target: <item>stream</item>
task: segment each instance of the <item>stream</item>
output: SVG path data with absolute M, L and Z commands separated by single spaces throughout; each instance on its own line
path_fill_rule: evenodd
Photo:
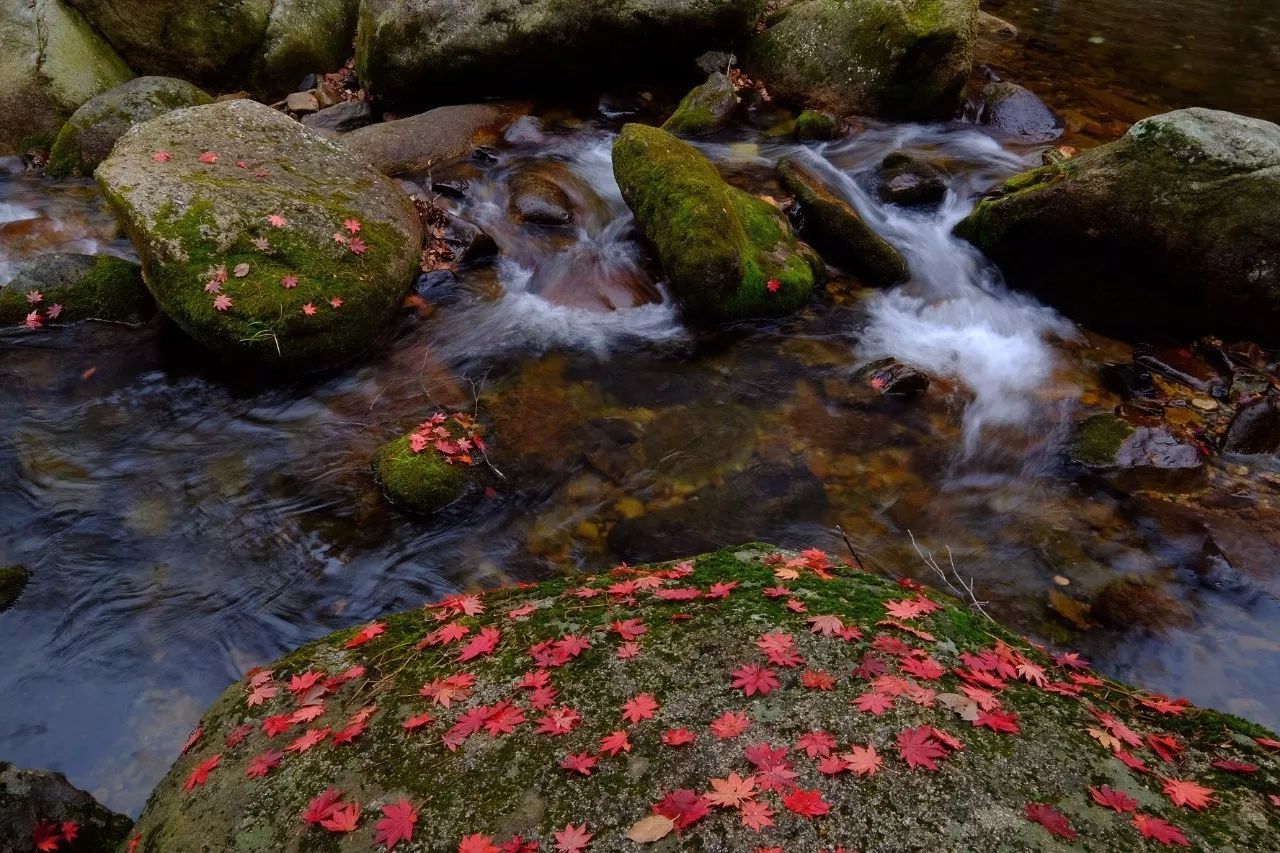
M 33 580 L 17 606 L 0 617 L 6 664 L 0 671 L 0 756 L 19 765 L 57 768 L 112 808 L 136 815 L 206 706 L 240 673 L 325 633 L 456 591 L 640 560 L 675 557 L 752 539 L 844 553 L 839 524 L 869 568 L 937 583 L 911 540 L 972 580 L 989 613 L 1041 641 L 1079 648 L 1102 672 L 1280 728 L 1280 584 L 1274 574 L 1274 531 L 1236 523 L 1214 503 L 1280 474 L 1274 459 L 1217 461 L 1203 504 L 1131 498 L 1079 477 L 1062 462 L 1062 443 L 1073 417 L 1115 404 L 1098 377 L 1102 362 L 1130 357 L 1131 344 L 1096 336 L 1004 284 L 981 254 L 949 234 L 984 189 L 1039 161 L 1042 148 L 1004 141 L 973 125 L 868 125 L 842 141 L 797 146 L 743 125 L 699 144 L 734 183 L 776 197 L 772 166 L 784 154 L 806 158 L 910 263 L 910 282 L 875 292 L 837 275 L 797 317 L 704 333 L 685 326 L 645 253 L 613 178 L 608 154 L 619 116 L 546 116 L 542 139 L 494 146 L 492 163 L 468 159 L 435 176 L 410 176 L 421 190 L 453 177 L 471 182 L 457 209 L 495 237 L 500 258 L 424 282 L 389 345 L 343 372 L 279 385 L 228 375 L 160 321 L 138 329 L 92 324 L 36 335 L 6 330 L 0 342 L 0 562 L 27 564 Z M 375 448 L 428 415 L 434 405 L 477 408 L 493 436 L 491 457 L 506 479 L 493 494 L 424 522 L 396 513 L 381 496 L 368 470 Z M 0 276 L 19 259 L 54 251 L 132 253 L 89 183 L 0 177 Z M 1176 607 L 1167 626 L 1073 628 L 1046 607 L 1054 590 L 1087 596 L 1122 574 L 1152 580 Z M 506 177 L 540 162 L 573 173 L 581 219 L 572 234 L 514 224 L 506 212 Z M 936 210 L 906 210 L 879 202 L 867 184 L 882 156 L 900 149 L 947 163 L 948 196 Z M 859 365 L 890 355 L 931 375 L 930 392 L 914 401 L 881 396 L 854 377 Z

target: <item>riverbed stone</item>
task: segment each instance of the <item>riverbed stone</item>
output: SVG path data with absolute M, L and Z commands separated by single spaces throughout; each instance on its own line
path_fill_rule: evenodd
M 227 357 L 286 370 L 320 369 L 338 364 L 367 349 L 395 314 L 413 282 L 422 245 L 422 226 L 411 199 L 396 185 L 366 166 L 345 148 L 314 133 L 276 110 L 251 101 L 235 100 L 175 111 L 129 130 L 97 172 L 98 182 L 140 254 L 146 283 L 162 309 L 197 342 Z
M 734 86 L 725 74 L 716 72 L 709 74 L 707 81 L 691 90 L 680 102 L 675 111 L 662 126 L 663 129 L 678 136 L 697 136 L 711 133 L 724 128 L 732 121 L 738 105 L 738 97 Z
M 30 579 L 30 572 L 25 566 L 17 565 L 0 566 L 0 613 L 6 611 L 18 600 Z
M 849 203 L 835 194 L 821 179 L 798 158 L 787 157 L 778 162 L 777 168 L 784 187 L 795 196 L 803 221 L 802 235 L 835 265 L 855 274 L 870 285 L 887 286 L 904 280 L 908 273 L 906 262 L 897 251 L 865 223 Z
M 327 107 L 302 118 L 302 124 L 311 129 L 345 134 L 373 123 L 373 112 L 369 102 L 361 100 L 343 102 Z
M 947 191 L 947 184 L 942 171 L 932 164 L 921 158 L 905 152 L 892 152 L 882 160 L 876 179 L 876 191 L 883 201 L 904 206 L 914 206 L 936 204 L 943 200 Z
M 910 120 L 946 118 L 955 113 L 972 66 L 976 36 L 977 0 L 801 0 L 788 5 L 770 20 L 767 29 L 751 39 L 743 62 L 747 71 L 764 82 L 773 96 L 843 115 L 858 114 Z
M 1129 491 L 1144 489 L 1174 492 L 1189 491 L 1202 485 L 1205 479 L 1205 462 L 1199 450 L 1194 445 L 1182 442 L 1163 427 L 1134 426 L 1114 414 L 1102 413 L 1090 417 L 1078 424 L 1068 449 L 1068 454 L 1072 460 L 1094 470 L 1108 474 L 1122 488 Z
M 201 89 L 183 80 L 167 77 L 147 76 L 136 78 L 93 98 L 81 106 L 62 127 L 52 148 L 45 173 L 53 177 L 62 177 L 74 174 L 89 175 L 110 153 L 119 137 L 132 127 L 176 109 L 212 103 L 213 98 Z
M 86 101 L 130 79 L 134 75 L 118 54 L 86 22 L 82 16 L 60 0 L 13 0 L 0 4 L 0 154 L 24 154 L 32 148 L 49 149 L 62 123 Z
M 571 226 L 576 219 L 573 202 L 569 194 L 556 178 L 563 177 L 567 169 L 555 168 L 561 164 L 547 163 L 538 163 L 517 172 L 508 179 L 509 198 L 508 209 L 514 219 L 520 223 L 553 227 Z
M 90 320 L 139 324 L 154 313 L 154 303 L 144 284 L 139 265 L 116 257 L 65 253 L 54 253 L 35 257 L 18 265 L 13 278 L 0 287 L 0 326 L 21 325 L 32 311 L 36 311 L 46 325 L 59 325 Z M 33 302 L 29 296 L 35 292 L 42 298 Z M 50 312 L 53 305 L 60 306 L 51 317 Z
M 1035 94 L 1021 85 L 1007 81 L 992 81 L 981 89 L 981 108 L 977 117 L 981 124 L 993 127 L 1005 133 L 1022 137 L 1030 141 L 1044 142 L 1057 138 L 1062 132 L 1062 124 L 1050 108 Z
M 1280 407 L 1275 396 L 1268 395 L 1243 404 L 1232 419 L 1222 441 L 1222 453 L 1269 454 L 1280 451 Z
M 1225 112 L 1192 107 L 1138 121 L 1120 140 L 1085 152 L 1062 164 L 1042 167 L 1009 179 L 995 196 L 983 200 L 956 231 L 988 254 L 1001 268 L 1011 285 L 1031 291 L 1081 323 L 1115 333 L 1242 337 L 1274 344 L 1280 335 L 1280 125 Z
M 34 834 L 37 824 L 56 825 L 60 830 L 67 821 L 77 824 L 73 844 L 62 837 L 56 850 L 79 851 L 86 853 L 114 853 L 124 844 L 133 823 L 129 818 L 106 809 L 89 794 L 71 785 L 63 774 L 46 770 L 20 769 L 7 762 L 0 761 L 0 853 L 29 853 L 35 849 Z
M 782 845 L 794 853 L 830 850 L 833 839 L 862 850 L 898 849 L 906 835 L 922 851 L 977 846 L 991 850 L 1055 851 L 1065 846 L 1026 816 L 1029 803 L 1052 805 L 1092 851 L 1131 851 L 1144 845 L 1131 817 L 1097 805 L 1088 789 L 1105 785 L 1134 799 L 1142 816 L 1169 822 L 1196 849 L 1264 850 L 1280 829 L 1280 816 L 1265 797 L 1280 777 L 1274 733 L 1236 717 L 1189 705 L 1164 715 L 1159 698 L 1089 672 L 1087 662 L 1050 655 L 942 594 L 861 572 L 817 550 L 795 552 L 748 544 L 673 563 L 644 565 L 460 595 L 321 638 L 231 685 L 200 720 L 202 737 L 158 785 L 139 821 L 140 853 L 175 850 L 370 849 L 384 809 L 404 802 L 415 816 L 405 850 L 491 849 L 519 837 L 549 851 L 569 824 L 591 835 L 591 850 L 645 849 L 625 837 L 642 826 L 667 835 L 651 849 L 747 850 Z M 1176 737 L 1176 777 L 1212 788 L 1212 804 L 1201 810 L 1176 807 L 1162 791 L 1163 776 L 1174 773 L 1144 742 L 1110 748 L 1089 730 Z M 738 812 L 697 799 L 732 773 L 756 782 L 750 799 L 767 807 L 770 820 L 751 830 Z M 287 686 L 294 680 L 325 685 L 313 695 L 318 717 L 268 738 L 262 720 L 289 717 L 298 707 Z M 338 835 L 299 818 L 325 792 L 356 827 Z M 962 693 L 961 670 L 987 682 L 986 715 Z M 680 817 L 672 802 L 699 807 L 676 836 L 672 823 L 651 820 L 655 810 Z M 890 707 L 879 713 L 858 711 L 850 698 L 879 691 Z M 929 747 L 926 765 L 912 768 L 903 757 L 913 736 Z M 1251 774 L 1221 772 L 1210 764 L 1219 759 L 1252 764 Z M 255 757 L 270 754 L 269 767 L 256 778 L 245 775 Z M 254 680 L 275 694 L 251 707 Z M 859 755 L 870 764 L 857 775 L 845 763 Z M 311 730 L 317 746 L 287 749 Z
M 795 121 L 794 132 L 798 141 L 827 141 L 839 138 L 844 134 L 845 129 L 841 121 L 834 114 L 820 110 L 807 109 L 802 111 Z
M 748 33 L 763 9 L 763 0 L 529 0 L 515 4 L 506 0 L 458 0 L 442 10 L 436 0 L 361 0 L 356 43 L 356 71 L 368 89 L 392 102 L 415 103 L 442 91 L 454 97 L 483 96 L 496 91 L 535 90 L 549 81 L 589 81 L 594 87 L 609 78 L 634 76 L 633 68 L 681 68 L 709 47 Z
M 613 168 L 624 199 L 635 215 L 639 228 L 655 248 L 674 292 L 694 319 L 711 324 L 752 317 L 784 316 L 802 307 L 824 269 L 816 253 L 796 240 L 783 214 L 776 207 L 725 182 L 713 164 L 691 146 L 660 129 L 636 124 L 625 125 L 613 147 Z
M 465 469 L 461 466 L 449 464 L 441 455 L 431 450 L 415 453 L 411 447 L 409 436 L 403 436 L 382 446 L 373 459 L 374 475 L 388 500 L 398 507 L 418 515 L 431 515 L 459 498 L 466 489 L 468 481 Z
M 488 104 L 470 104 L 439 107 L 411 117 L 372 125 L 351 132 L 342 139 L 343 143 L 381 172 L 390 176 L 425 171 L 444 162 L 468 155 L 478 146 L 496 141 L 515 118 L 527 112 L 527 105 L 507 102 Z

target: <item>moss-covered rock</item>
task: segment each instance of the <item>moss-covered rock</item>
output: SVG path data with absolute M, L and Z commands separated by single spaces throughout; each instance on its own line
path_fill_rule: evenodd
M 462 465 L 449 464 L 443 456 L 434 452 L 414 452 L 410 444 L 409 436 L 403 436 L 382 446 L 377 452 L 373 461 L 374 474 L 388 499 L 397 506 L 414 513 L 426 515 L 436 512 L 457 499 L 463 494 L 469 481 L 466 469 Z
M 905 119 L 946 118 L 958 109 L 962 89 L 970 74 L 976 38 L 977 0 L 800 0 L 787 6 L 748 46 L 743 64 L 752 75 L 764 81 L 773 95 L 843 115 L 860 114 Z
M 1116 415 L 1101 412 L 1077 424 L 1067 453 L 1073 461 L 1096 470 L 1112 474 L 1116 483 L 1126 490 L 1153 489 L 1164 491 L 1188 491 L 1200 486 L 1205 478 L 1205 462 L 1199 450 L 1194 445 L 1182 442 L 1162 427 L 1133 426 Z
M 293 87 L 309 73 L 321 73 L 338 69 L 351 55 L 359 0 L 274 0 L 261 45 L 257 47 L 249 83 L 256 91 L 277 92 L 283 87 Z
M 154 304 L 143 282 L 140 267 L 136 264 L 116 257 L 56 253 L 35 257 L 18 265 L 14 277 L 0 288 L 0 326 L 20 325 L 33 310 L 41 317 L 44 325 L 63 324 L 91 320 L 130 323 L 141 322 L 154 313 Z
M 635 68 L 658 69 L 682 68 L 711 44 L 723 44 L 750 31 L 760 16 L 764 0 L 526 0 L 516 3 L 505 0 L 468 0 L 449 4 L 445 11 L 436 0 L 360 0 L 356 47 L 356 69 L 362 82 L 373 92 L 393 102 L 419 103 L 446 91 L 452 97 L 470 97 L 522 88 L 533 92 L 553 79 L 559 86 L 579 82 L 596 87 L 609 78 L 633 75 Z
M 46 171 L 51 177 L 62 177 L 73 174 L 90 174 L 109 155 L 117 140 L 131 127 L 179 108 L 211 103 L 213 98 L 196 86 L 179 79 L 149 76 L 136 78 L 89 100 L 75 112 L 61 129 L 53 146 Z
M 734 86 L 724 73 L 715 72 L 710 74 L 706 82 L 692 89 L 681 101 L 674 112 L 662 126 L 665 131 L 681 136 L 697 136 L 723 129 L 732 119 L 737 109 L 738 99 Z
M 697 321 L 714 323 L 752 317 L 784 316 L 805 304 L 823 266 L 813 251 L 796 240 L 784 216 L 775 207 L 726 183 L 714 166 L 695 149 L 660 129 L 630 123 L 624 127 L 613 147 L 613 168 L 623 197 L 635 215 L 641 231 L 655 247 L 675 293 Z
M 778 172 L 786 189 L 794 195 L 803 219 L 802 235 L 834 264 L 860 277 L 869 284 L 887 286 L 905 280 L 908 272 L 906 262 L 898 252 L 865 223 L 849 203 L 835 194 L 796 158 L 786 157 L 778 163 Z
M 1030 290 L 1084 324 L 1119 333 L 1240 336 L 1280 342 L 1280 125 L 1229 113 L 1195 108 L 1168 113 L 1139 121 L 1121 139 L 1062 162 L 1010 178 L 997 196 L 981 201 L 956 232 L 981 248 L 1000 266 L 1011 285 Z
M 52 141 L 64 121 L 87 100 L 130 79 L 133 75 L 123 61 L 75 10 L 58 0 L 17 0 L 0 4 L 0 154 L 24 153 L 40 139 Z
M 98 180 L 138 250 L 147 284 L 162 309 L 194 339 L 220 354 L 294 371 L 332 366 L 368 348 L 399 307 L 414 279 L 422 243 L 422 225 L 411 201 L 400 188 L 343 148 L 262 104 L 240 100 L 178 110 L 129 130 L 97 172 Z
M 836 139 L 843 135 L 844 129 L 841 122 L 835 115 L 821 110 L 805 109 L 796 117 L 794 125 L 794 133 L 798 141 L 824 141 Z
M 1064 846 L 1027 815 L 1032 803 L 1055 808 L 1088 850 L 1129 851 L 1144 847 L 1132 814 L 1103 808 L 1089 792 L 1122 791 L 1144 820 L 1165 820 L 1198 849 L 1270 850 L 1280 828 L 1280 812 L 1266 799 L 1280 784 L 1275 735 L 1244 720 L 1165 699 L 1095 676 L 1075 656 L 1049 656 L 953 601 L 839 565 L 820 552 L 780 553 L 766 546 L 742 546 L 674 565 L 646 566 L 455 597 L 317 640 L 230 687 L 201 720 L 201 737 L 155 790 L 138 824 L 139 851 L 371 850 L 384 809 L 404 803 L 413 811 L 412 837 L 398 851 L 454 851 L 470 835 L 472 850 L 522 837 L 549 851 L 568 824 L 592 835 L 590 851 L 643 849 L 625 836 L 654 810 L 683 820 L 678 836 L 669 822 L 646 824 L 670 835 L 653 849 L 748 850 L 777 845 L 795 853 L 814 853 L 838 843 L 861 849 L 969 849 L 1052 851 Z M 1212 802 L 1200 810 L 1176 806 L 1163 791 L 1165 776 L 1211 788 Z M 706 796 L 734 773 L 746 781 L 748 806 L 712 808 Z M 315 811 L 337 808 L 356 828 L 335 834 L 301 816 L 328 789 Z M 319 712 L 306 723 L 288 722 L 301 702 Z M 1175 765 L 1160 760 L 1155 746 L 1177 753 Z M 268 736 L 264 721 L 285 730 Z
M 11 565 L 7 566 L 0 566 L 0 614 L 8 609 L 18 600 L 25 588 L 30 578 L 30 572 L 26 567 L 19 565 Z
M 114 853 L 125 840 L 132 824 L 129 818 L 106 809 L 87 793 L 72 786 L 62 774 L 50 771 L 20 769 L 0 760 L 0 853 L 27 853 L 35 849 L 34 834 L 38 823 L 50 831 L 62 830 L 64 822 L 74 822 L 77 826 L 73 844 L 63 838 L 55 849 L 88 853 Z

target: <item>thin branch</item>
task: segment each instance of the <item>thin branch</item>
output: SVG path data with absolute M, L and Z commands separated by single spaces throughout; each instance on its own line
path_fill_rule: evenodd
M 997 622 L 984 610 L 984 605 L 989 603 L 976 598 L 974 578 L 965 579 L 958 573 L 950 547 L 947 546 L 950 573 L 944 570 L 933 555 L 922 550 L 916 541 L 912 532 L 908 529 L 908 534 L 917 553 L 927 566 L 932 570 L 955 597 L 964 600 L 992 623 Z
M 860 571 L 865 571 L 864 565 L 860 557 L 854 548 L 847 534 L 841 525 L 837 524 L 834 526 L 840 534 L 853 559 L 856 569 Z

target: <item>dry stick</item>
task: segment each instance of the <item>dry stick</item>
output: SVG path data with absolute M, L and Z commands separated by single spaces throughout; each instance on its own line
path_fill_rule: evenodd
M 480 408 L 478 388 L 476 382 L 466 376 L 462 377 L 471 385 L 474 400 L 473 419 L 478 417 Z M 505 480 L 506 476 L 495 466 L 489 458 L 484 448 L 477 447 L 486 464 L 500 479 Z M 487 379 L 488 370 L 480 380 L 482 386 Z
M 836 524 L 835 527 L 840 534 L 854 561 L 856 568 L 860 571 L 865 571 L 863 563 L 861 559 L 855 550 L 847 534 L 840 524 Z
M 994 624 L 995 620 L 986 612 L 983 606 L 986 602 L 979 601 L 976 597 L 973 578 L 966 580 L 960 576 L 955 566 L 954 560 L 951 549 L 947 546 L 951 575 L 950 578 L 930 552 L 927 556 L 916 541 L 912 532 L 908 529 L 908 534 L 917 553 L 925 563 L 942 581 L 956 597 L 967 600 L 972 607 Z

